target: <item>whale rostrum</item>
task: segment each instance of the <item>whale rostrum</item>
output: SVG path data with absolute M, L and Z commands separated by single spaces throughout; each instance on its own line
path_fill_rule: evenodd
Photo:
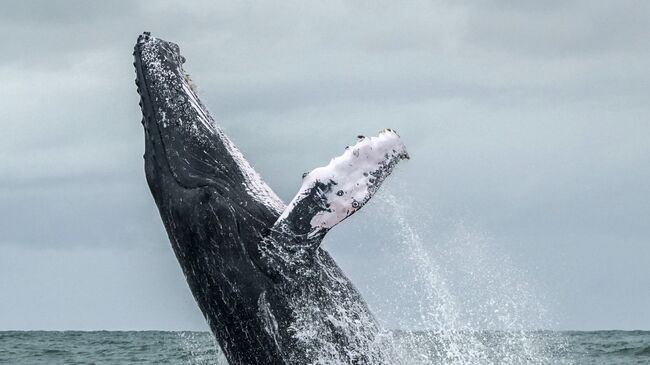
M 136 42 L 134 53 L 136 75 L 145 135 L 145 175 L 173 249 L 193 294 L 229 364 L 396 364 L 386 336 L 357 290 L 320 243 L 328 231 L 366 204 L 400 160 L 409 156 L 397 133 L 387 128 L 375 137 L 363 137 L 328 164 L 304 174 L 301 189 L 287 206 L 264 182 L 217 124 L 198 97 L 192 82 L 182 66 L 185 60 L 176 44 L 156 38 L 145 32 Z

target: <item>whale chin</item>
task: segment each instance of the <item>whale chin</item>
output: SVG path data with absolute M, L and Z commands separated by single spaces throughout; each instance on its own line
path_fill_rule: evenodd
M 147 181 L 173 249 L 196 301 L 230 364 L 290 364 L 323 363 L 394 364 L 389 346 L 381 341 L 381 329 L 359 293 L 328 253 L 320 247 L 321 240 L 331 228 L 361 208 L 376 192 L 398 162 L 409 156 L 397 133 L 391 130 L 382 131 L 377 137 L 363 138 L 325 166 L 314 170 L 303 177 L 303 186 L 287 207 L 259 176 L 214 120 L 198 96 L 183 66 L 185 60 L 178 45 L 144 34 L 137 39 L 133 55 L 145 137 L 145 172 Z

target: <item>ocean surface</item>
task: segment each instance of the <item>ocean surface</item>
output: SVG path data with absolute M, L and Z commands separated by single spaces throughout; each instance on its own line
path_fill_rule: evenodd
M 399 332 L 392 333 L 393 339 L 403 353 L 404 364 L 620 364 L 650 364 L 650 331 L 603 331 L 585 332 L 575 331 L 556 332 L 546 331 L 513 333 L 493 331 L 483 331 L 440 336 L 434 332 Z M 98 331 L 92 332 L 70 331 L 0 331 L 0 364 L 226 364 L 211 335 L 205 332 L 121 331 Z M 464 352 L 462 348 L 473 348 L 472 353 Z

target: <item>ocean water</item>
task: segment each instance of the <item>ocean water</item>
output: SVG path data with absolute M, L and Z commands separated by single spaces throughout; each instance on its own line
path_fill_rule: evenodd
M 70 331 L 0 331 L 0 364 L 176 364 L 181 365 L 226 364 L 211 335 L 205 332 L 121 331 L 98 331 L 92 332 Z M 601 331 L 587 332 L 575 331 L 561 332 L 541 331 L 524 333 L 528 340 L 540 347 L 537 351 L 537 357 L 527 357 L 530 352 L 509 339 L 514 335 L 493 330 L 462 334 L 454 337 L 461 340 L 465 335 L 468 341 L 477 341 L 483 344 L 484 353 L 477 355 L 482 357 L 478 364 L 650 364 L 650 331 Z M 405 364 L 447 364 L 464 363 L 463 359 L 449 358 L 444 339 L 449 336 L 437 336 L 435 332 L 398 332 L 393 333 L 395 341 L 408 344 L 403 347 Z

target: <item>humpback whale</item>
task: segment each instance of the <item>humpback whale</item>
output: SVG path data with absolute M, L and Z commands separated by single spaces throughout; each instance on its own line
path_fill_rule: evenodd
M 304 175 L 300 189 L 291 202 L 285 205 L 263 181 L 215 121 L 199 98 L 191 80 L 183 67 L 185 60 L 176 44 L 152 36 L 147 31 L 138 37 L 133 55 L 145 137 L 144 167 L 147 182 L 174 251 L 193 295 L 229 364 L 395 364 L 385 334 L 357 290 L 320 243 L 329 230 L 365 205 L 399 161 L 409 156 L 396 131 L 386 129 L 374 137 L 359 136 L 357 142 L 327 164 Z

